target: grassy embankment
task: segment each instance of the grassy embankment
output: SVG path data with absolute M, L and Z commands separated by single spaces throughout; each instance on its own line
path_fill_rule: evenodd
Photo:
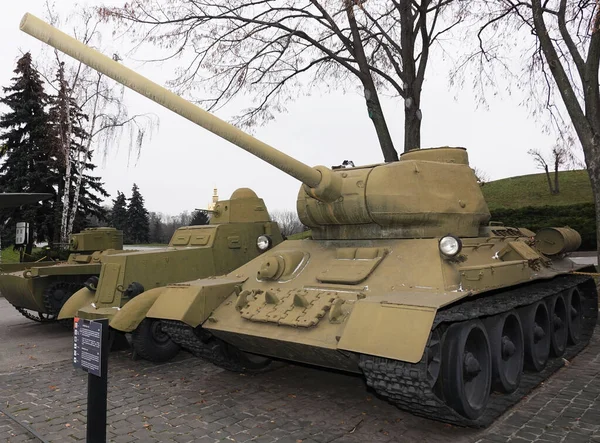
M 559 184 L 560 192 L 557 196 L 550 194 L 545 173 L 506 178 L 487 183 L 481 188 L 491 211 L 498 208 L 515 209 L 530 206 L 564 206 L 585 203 L 592 203 L 593 199 L 589 177 L 585 170 L 559 172 Z

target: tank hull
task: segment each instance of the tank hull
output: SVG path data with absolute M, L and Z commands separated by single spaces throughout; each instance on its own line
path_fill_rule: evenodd
M 29 310 L 40 313 L 49 314 L 47 307 L 44 302 L 44 291 L 53 283 L 61 281 L 78 282 L 82 284 L 88 278 L 94 275 L 98 275 L 100 271 L 100 264 L 55 265 L 51 268 L 35 268 L 19 272 L 14 272 L 7 274 L 0 274 L 0 292 L 6 299 L 10 303 L 15 307 Z M 38 275 L 32 275 L 33 272 Z
M 167 333 L 177 342 L 197 355 L 236 370 L 240 369 L 207 345 L 207 336 L 245 354 L 298 362 L 362 374 L 375 390 L 403 409 L 434 419 L 467 426 L 486 426 L 504 410 L 514 403 L 585 346 L 595 325 L 597 313 L 597 292 L 590 278 L 571 274 L 580 268 L 566 258 L 550 260 L 535 250 L 531 238 L 512 228 L 502 228 L 504 236 L 492 231 L 478 238 L 463 238 L 461 258 L 449 259 L 439 252 L 439 239 L 339 241 L 302 240 L 284 242 L 269 253 L 250 262 L 223 278 L 198 280 L 155 291 L 147 317 L 163 320 Z M 448 405 L 449 393 L 439 392 L 441 374 L 429 381 L 428 366 L 433 347 L 445 342 L 448 328 L 473 322 L 494 321 L 504 315 L 525 310 L 539 302 L 548 307 L 558 297 L 565 297 L 572 288 L 578 288 L 584 308 L 580 337 L 560 355 L 548 359 L 543 368 L 525 376 L 516 393 L 492 397 L 491 407 L 477 417 L 464 416 Z M 283 272 L 264 271 L 278 259 Z M 398 376 L 393 383 L 389 367 Z

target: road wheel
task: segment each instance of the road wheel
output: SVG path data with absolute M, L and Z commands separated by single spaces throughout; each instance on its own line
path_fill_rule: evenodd
M 562 294 L 557 294 L 559 295 L 550 298 L 548 304 L 550 318 L 551 334 L 551 351 L 553 356 L 558 357 L 562 356 L 566 350 L 568 335 L 568 314 L 565 300 Z
M 484 412 L 490 395 L 492 375 L 492 366 L 489 340 L 485 329 L 481 321 L 475 320 L 453 324 L 448 328 L 443 345 L 442 372 L 443 393 L 447 404 L 460 414 L 470 419 L 476 419 Z
M 576 344 L 580 341 L 581 331 L 581 327 L 583 319 L 583 308 L 580 294 L 577 288 L 573 288 L 568 292 L 567 299 L 568 337 L 569 344 Z
M 505 393 L 510 393 L 514 391 L 518 388 L 520 381 L 524 363 L 524 346 L 523 333 L 520 319 L 515 311 L 510 311 L 503 314 L 493 316 L 486 319 L 485 323 L 490 343 L 492 364 L 493 380 L 493 389 Z
M 519 313 L 523 328 L 525 348 L 525 363 L 528 368 L 537 372 L 541 371 L 545 367 L 549 357 L 551 342 L 551 334 L 548 310 L 544 302 L 540 301 L 519 309 Z
M 173 341 L 162 329 L 161 322 L 159 319 L 145 318 L 140 324 L 132 333 L 132 342 L 133 348 L 137 355 L 147 360 L 154 362 L 165 362 L 174 358 L 180 350 L 180 346 Z
M 270 370 L 273 363 L 273 359 L 259 355 L 245 352 L 236 347 L 224 342 L 220 343 L 223 359 L 221 364 L 217 363 L 216 364 L 230 370 L 241 372 L 261 372 Z

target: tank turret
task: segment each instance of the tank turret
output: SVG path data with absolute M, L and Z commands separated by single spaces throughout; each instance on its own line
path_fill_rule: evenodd
M 106 56 L 96 51 L 27 13 L 20 22 L 22 30 L 219 136 L 235 144 L 302 182 L 297 203 L 298 214 L 304 224 L 313 228 L 313 237 L 320 239 L 347 239 L 435 237 L 450 232 L 458 236 L 477 237 L 479 226 L 487 221 L 490 215 L 473 172 L 469 167 L 465 149 L 445 148 L 410 152 L 402 156 L 399 162 L 363 167 L 332 170 L 324 166 L 310 167 L 247 134 Z
M 109 249 L 121 250 L 123 247 L 123 232 L 114 228 L 106 227 L 101 227 L 99 228 L 89 228 L 85 229 L 79 233 L 70 235 L 69 248 L 71 252 L 82 252 L 101 251 Z

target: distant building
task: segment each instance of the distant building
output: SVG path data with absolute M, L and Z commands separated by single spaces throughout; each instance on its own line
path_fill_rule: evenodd
M 217 202 L 218 202 L 218 193 L 217 188 L 214 188 L 214 192 L 212 198 L 212 202 L 209 203 L 207 209 L 210 211 L 214 210 L 215 207 Z

